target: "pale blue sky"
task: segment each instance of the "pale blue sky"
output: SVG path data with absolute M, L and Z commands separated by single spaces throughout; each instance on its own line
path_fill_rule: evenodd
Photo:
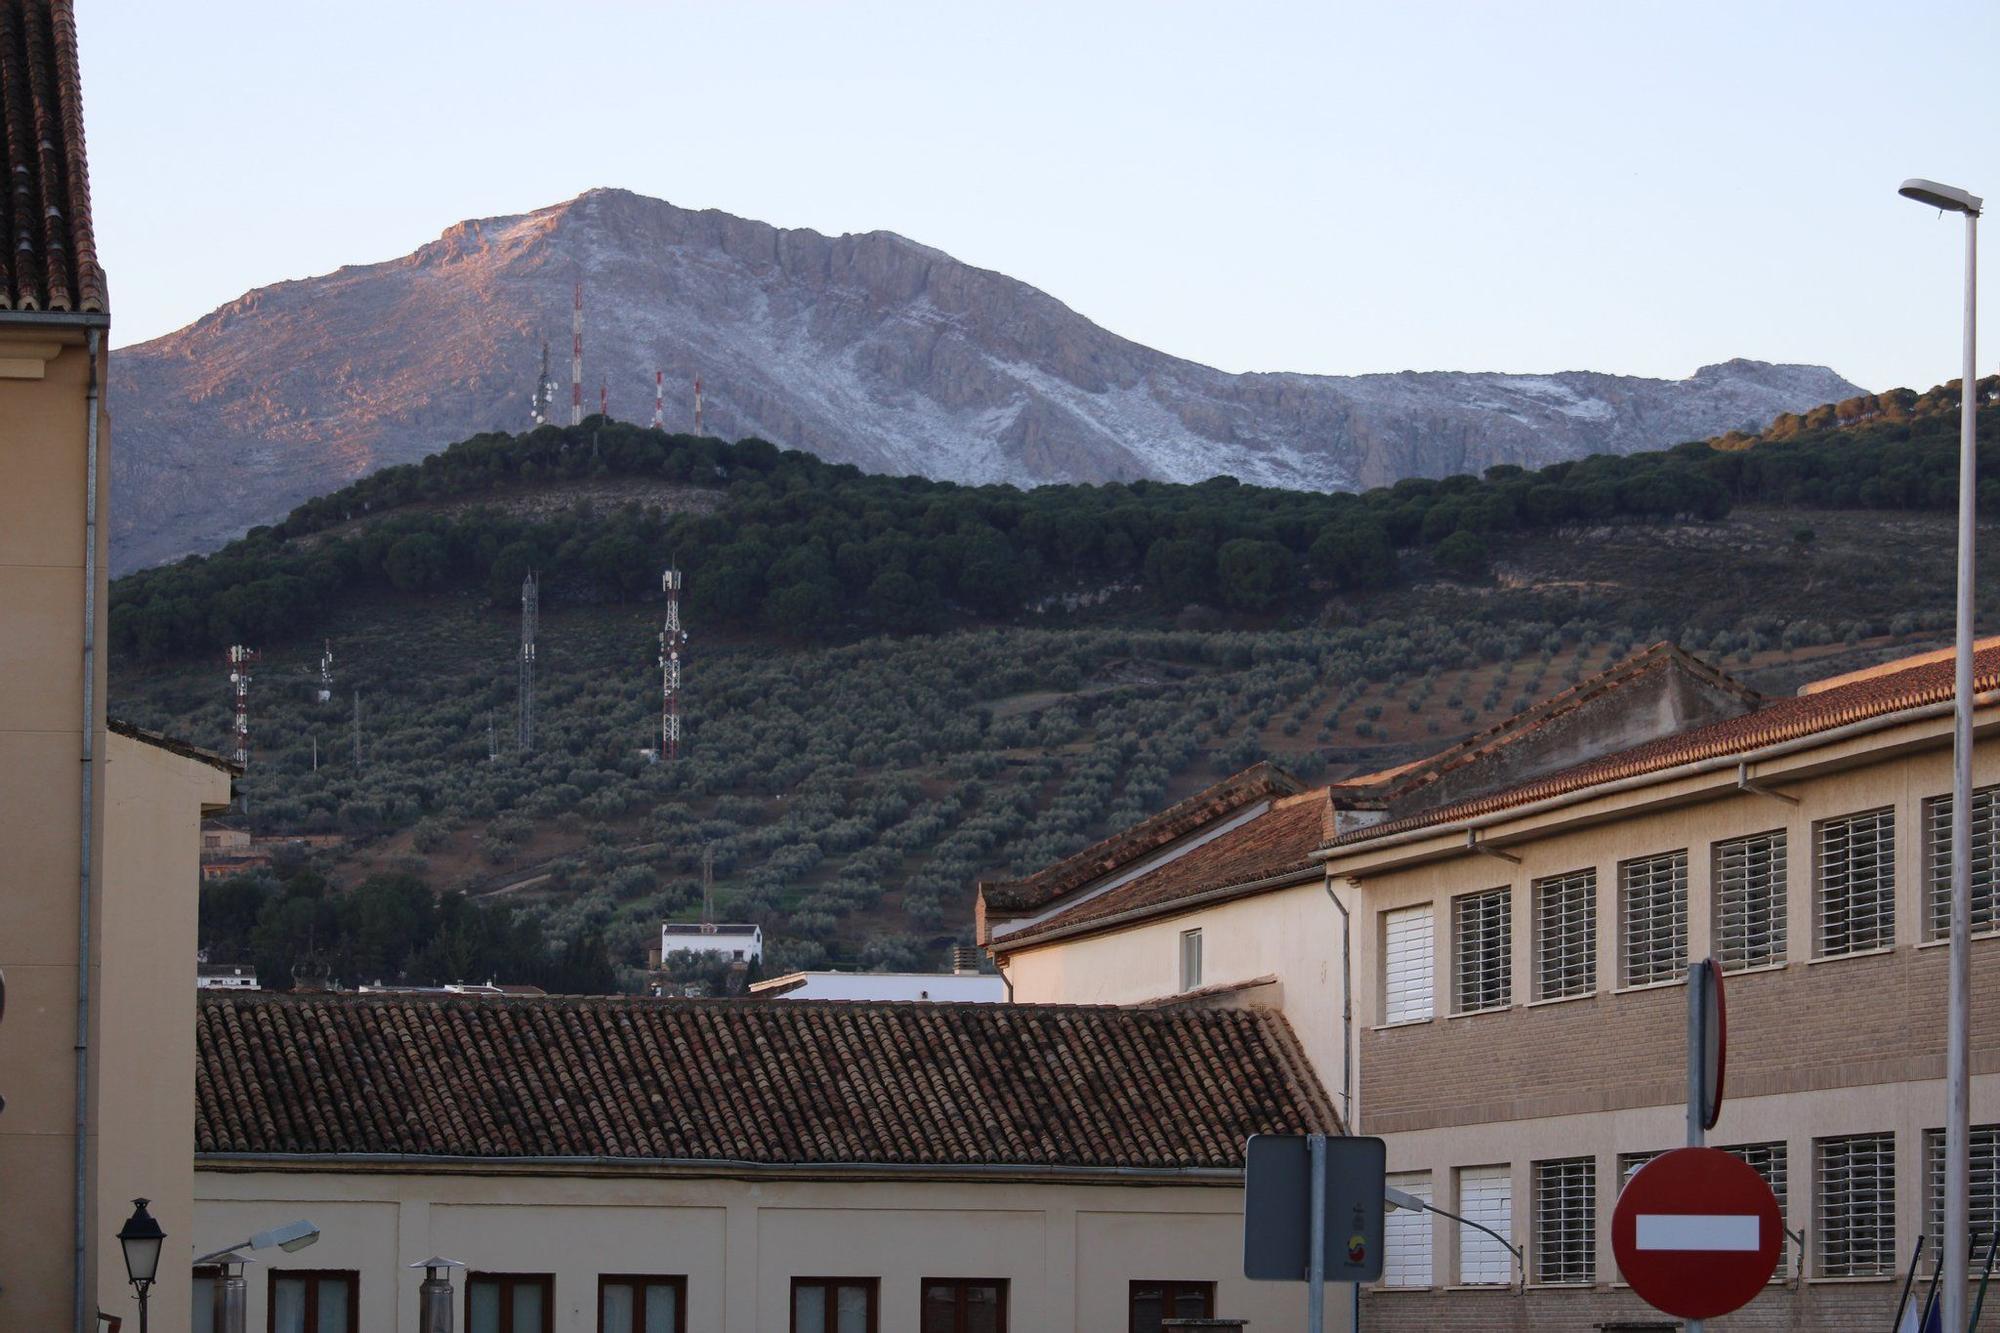
M 1868 388 L 1937 383 L 1956 374 L 1960 227 L 1895 197 L 1902 177 L 1927 174 L 2000 201 L 2000 4 L 1961 0 L 1878 3 L 1094 3 L 665 3 L 345 0 L 339 4 L 82 0 L 80 22 L 97 222 L 121 345 L 174 329 L 254 286 L 404 254 L 461 218 L 525 211 L 603 184 L 825 233 L 888 228 L 1031 283 L 1120 334 L 1228 370 L 1591 369 L 1677 377 L 1730 355 L 1826 363 Z M 1982 367 L 2000 365 L 2000 323 L 1988 323 Z M 2000 227 L 1991 227 L 1990 282 L 2000 289 Z

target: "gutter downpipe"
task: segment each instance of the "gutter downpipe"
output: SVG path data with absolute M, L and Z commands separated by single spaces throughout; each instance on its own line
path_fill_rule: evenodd
M 92 1014 L 91 967 L 92 895 L 96 791 L 95 713 L 98 511 L 102 329 L 93 326 L 86 335 L 89 375 L 87 389 L 84 585 L 83 595 L 80 835 L 78 905 L 77 984 L 74 1049 L 74 1200 L 72 1302 L 75 1333 L 87 1333 L 96 1321 L 87 1317 L 95 1302 L 87 1302 L 88 1243 L 90 1040 Z
M 1342 1097 L 1342 1115 L 1344 1131 L 1350 1135 L 1358 1133 L 1353 1114 L 1353 1063 L 1352 1040 L 1353 1024 L 1351 970 L 1351 914 L 1336 892 L 1330 874 L 1325 881 L 1325 891 L 1342 918 L 1342 1056 L 1343 1060 Z M 1350 1284 L 1352 1333 L 1360 1333 L 1362 1326 L 1359 1281 Z

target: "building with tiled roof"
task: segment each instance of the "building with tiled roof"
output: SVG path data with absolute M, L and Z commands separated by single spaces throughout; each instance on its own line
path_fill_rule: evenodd
M 106 281 L 97 257 L 92 223 L 74 12 L 67 0 L 0 0 L 0 130 L 4 130 L 5 187 L 0 196 L 0 221 L 5 227 L 5 245 L 0 250 L 0 312 L 102 314 L 108 311 Z
M 1723 966 L 1729 1009 L 1729 1098 L 1710 1141 L 1738 1151 L 1773 1184 L 1789 1232 L 1778 1282 L 1748 1307 L 1745 1327 L 1859 1328 L 1881 1322 L 1915 1237 L 1935 1232 L 1943 1057 L 1952 687 L 1949 653 L 1926 654 L 1815 682 L 1786 697 L 1765 697 L 1674 647 L 1659 644 L 1435 756 L 1310 792 L 1326 834 L 1307 854 L 1320 875 L 1298 874 L 1279 824 L 1284 800 L 1232 829 L 1193 829 L 1169 861 L 1108 867 L 1033 918 L 989 926 L 983 937 L 1020 999 L 1141 1003 L 1177 995 L 1275 1005 L 1286 1015 L 1351 1128 L 1388 1140 L 1392 1184 L 1508 1233 L 1519 1255 L 1440 1219 L 1391 1214 L 1386 1286 L 1364 1298 L 1367 1328 L 1623 1327 L 1647 1313 L 1619 1282 L 1609 1245 L 1609 1212 L 1630 1170 L 1681 1141 L 1686 968 L 1708 956 Z M 1974 840 L 1974 1224 L 1982 1257 L 2000 1203 L 2000 749 L 2000 640 L 1977 648 Z

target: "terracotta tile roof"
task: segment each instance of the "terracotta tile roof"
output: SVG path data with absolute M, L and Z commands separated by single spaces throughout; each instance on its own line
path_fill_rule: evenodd
M 107 723 L 108 730 L 115 734 L 209 765 L 233 776 L 241 776 L 243 769 L 231 759 L 220 754 L 122 719 L 108 718 Z
M 1244 1140 L 1253 1132 L 1338 1132 L 1331 1104 L 1282 1017 L 1268 1011 L 967 1004 L 795 1001 L 782 1004 L 613 998 L 275 996 L 205 992 L 198 1006 L 196 1150 L 205 1154 L 381 1153 L 480 1157 L 567 1156 L 747 1162 L 774 1165 L 852 1164 L 1023 1165 L 1095 1167 L 1241 1167 Z
M 1309 872 L 1318 869 L 1312 854 L 1331 836 L 1331 807 L 1326 788 L 1279 799 L 1270 811 L 1118 887 L 1085 900 L 1019 932 L 996 936 L 988 946 L 1000 954 L 1069 928 L 1148 908 L 1166 909 L 1190 897 L 1260 882 L 1291 872 Z
M 7 178 L 0 190 L 0 310 L 106 312 L 108 303 L 104 275 L 97 258 L 92 227 L 74 16 L 71 0 L 0 0 L 0 154 Z
M 1149 818 L 1022 879 L 1010 881 L 981 881 L 978 887 L 983 912 L 995 915 L 1037 910 L 1149 853 L 1163 848 L 1259 800 L 1299 792 L 1301 784 L 1266 761 L 1231 776 Z
M 1458 821 L 1581 791 L 1597 784 L 1659 772 L 1684 764 L 1736 755 L 1919 706 L 1949 702 L 1953 689 L 1953 661 L 1926 657 L 1914 666 L 1859 677 L 1848 683 L 1773 701 L 1754 711 L 1666 736 L 1530 782 L 1351 831 L 1332 840 L 1335 847 L 1356 845 L 1399 832 Z M 2000 643 L 1975 653 L 1975 691 L 1982 693 L 2000 689 Z

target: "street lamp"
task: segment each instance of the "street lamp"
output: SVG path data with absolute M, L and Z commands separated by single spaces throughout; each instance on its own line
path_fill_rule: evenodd
M 134 1199 L 135 1209 L 117 1233 L 130 1283 L 134 1286 L 139 1304 L 141 1333 L 146 1333 L 148 1322 L 148 1297 L 150 1288 L 156 1279 L 165 1234 L 158 1222 L 147 1210 L 148 1198 Z
M 222 1276 L 215 1282 L 220 1327 L 226 1333 L 244 1333 L 248 1294 L 241 1266 L 256 1260 L 237 1251 L 277 1247 L 288 1253 L 294 1253 L 315 1243 L 321 1236 L 316 1225 L 303 1218 L 252 1235 L 243 1241 L 197 1257 L 193 1262 L 198 1267 L 215 1263 L 222 1269 Z
M 1944 1329 L 1964 1328 L 1970 1253 L 1969 1218 L 1969 1064 L 1971 843 L 1974 553 L 1976 514 L 1976 434 L 1978 399 L 1976 360 L 1976 225 L 1984 201 L 1962 189 L 1922 179 L 1909 179 L 1898 190 L 1904 197 L 1966 217 L 1955 653 L 1954 779 L 1952 805 L 1946 1144 L 1941 1318 Z

